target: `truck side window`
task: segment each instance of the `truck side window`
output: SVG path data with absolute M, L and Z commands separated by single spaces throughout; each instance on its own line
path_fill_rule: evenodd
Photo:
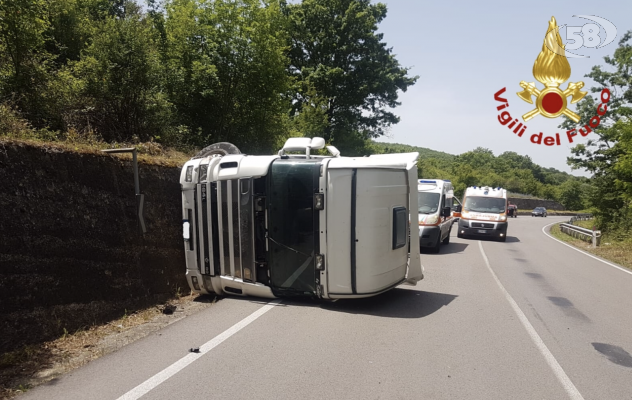
M 405 207 L 395 207 L 393 210 L 393 237 L 392 250 L 397 249 L 402 247 L 406 245 L 407 241 L 407 237 L 408 229 L 407 231 L 408 215 Z

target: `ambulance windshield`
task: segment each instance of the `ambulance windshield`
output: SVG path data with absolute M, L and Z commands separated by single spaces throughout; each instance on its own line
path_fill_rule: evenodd
M 434 213 L 438 210 L 439 206 L 440 197 L 440 193 L 422 192 L 418 192 L 418 212 L 421 214 L 430 214 Z
M 505 212 L 506 203 L 506 199 L 502 198 L 478 197 L 466 197 L 463 209 L 467 211 L 489 213 L 500 213 Z

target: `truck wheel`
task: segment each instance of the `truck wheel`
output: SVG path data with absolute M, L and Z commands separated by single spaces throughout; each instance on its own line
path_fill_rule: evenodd
M 443 241 L 442 243 L 447 245 L 448 244 L 450 243 L 451 227 L 450 229 L 447 236 L 446 237 Z
M 195 155 L 192 159 L 197 159 L 206 157 L 210 155 L 214 155 L 215 154 L 223 156 L 231 154 L 241 154 L 240 150 L 234 145 L 230 143 L 226 142 L 218 142 L 220 143 L 215 143 L 203 149 Z

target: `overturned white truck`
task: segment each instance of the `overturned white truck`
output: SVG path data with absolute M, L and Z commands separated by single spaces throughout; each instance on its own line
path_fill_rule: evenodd
M 423 278 L 423 268 L 420 262 L 418 229 L 410 229 L 410 220 L 417 221 L 417 153 L 374 155 L 367 157 L 341 157 L 337 149 L 328 145 L 329 156 L 312 155 L 312 150 L 325 148 L 325 141 L 321 138 L 290 138 L 276 156 L 252 156 L 241 154 L 236 147 L 228 143 L 219 143 L 208 147 L 184 165 L 181 175 L 183 210 L 183 235 L 185 243 L 187 279 L 192 290 L 201 293 L 248 295 L 270 298 L 289 296 L 308 296 L 328 299 L 369 297 L 386 291 L 403 283 L 414 284 Z

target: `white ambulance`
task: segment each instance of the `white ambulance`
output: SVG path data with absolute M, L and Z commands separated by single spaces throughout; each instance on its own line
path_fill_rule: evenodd
M 507 219 L 507 193 L 505 189 L 499 187 L 495 188 L 486 186 L 482 187 L 473 186 L 466 189 L 464 194 L 462 205 L 458 207 L 460 210 L 460 219 L 458 225 L 458 232 L 457 236 L 460 238 L 474 236 L 494 238 L 503 242 L 506 240 L 508 224 Z
M 181 173 L 183 224 L 187 279 L 192 290 L 199 293 L 250 295 L 262 297 L 305 296 L 329 299 L 370 297 L 386 291 L 403 283 L 414 284 L 423 278 L 418 245 L 408 246 L 418 241 L 418 231 L 409 227 L 417 213 L 417 153 L 374 155 L 367 157 L 342 157 L 334 147 L 328 146 L 329 156 L 313 155 L 314 151 L 326 147 L 323 138 L 290 138 L 277 155 L 255 156 L 241 154 L 236 147 L 228 143 L 211 145 L 185 164 Z
M 440 251 L 441 244 L 448 244 L 450 240 L 451 229 L 454 219 L 451 214 L 453 203 L 453 188 L 451 182 L 446 180 L 432 179 L 423 179 L 418 181 L 418 206 L 419 242 L 420 248 L 429 248 L 432 252 L 437 253 Z

